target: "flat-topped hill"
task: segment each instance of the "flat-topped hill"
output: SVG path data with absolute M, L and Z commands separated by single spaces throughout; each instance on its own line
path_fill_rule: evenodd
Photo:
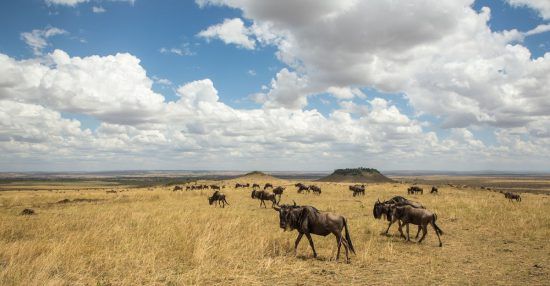
M 335 170 L 332 174 L 322 178 L 317 181 L 324 182 L 333 182 L 356 183 L 373 183 L 390 182 L 394 181 L 380 173 L 377 169 L 359 167 L 361 168 L 353 168 L 339 169 Z

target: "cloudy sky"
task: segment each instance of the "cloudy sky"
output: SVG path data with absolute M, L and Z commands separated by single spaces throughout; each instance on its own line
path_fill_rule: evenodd
M 363 166 L 389 170 L 495 170 L 550 171 L 550 0 L 420 0 L 416 1 L 304 0 L 191 0 L 29 0 L 0 2 L 0 171 L 79 171 L 135 169 L 280 170 L 330 170 L 335 168 Z

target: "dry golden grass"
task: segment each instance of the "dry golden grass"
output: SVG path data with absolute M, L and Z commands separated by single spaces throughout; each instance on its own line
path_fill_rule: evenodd
M 168 187 L 158 187 L 153 190 L 135 189 L 115 194 L 107 194 L 103 191 L 68 191 L 64 193 L 41 191 L 0 192 L 0 285 L 164 285 L 215 284 L 270 285 L 275 283 L 316 285 L 385 284 L 448 284 L 547 285 L 550 280 L 550 203 L 547 195 L 522 194 L 522 203 L 510 203 L 499 193 L 469 189 L 440 188 L 440 194 L 410 196 L 438 214 L 438 223 L 445 233 L 442 248 L 437 247 L 437 239 L 431 227 L 424 243 L 406 243 L 396 235 L 396 226 L 391 228 L 391 237 L 380 235 L 387 225 L 386 221 L 372 218 L 372 207 L 377 198 L 387 199 L 395 195 L 406 195 L 406 185 L 394 184 L 368 185 L 366 197 L 353 198 L 345 185 L 322 183 L 323 194 L 319 196 L 297 194 L 294 187 L 287 187 L 282 202 L 314 205 L 322 210 L 340 213 L 347 217 L 357 255 L 352 255 L 350 264 L 334 261 L 336 246 L 334 237 L 313 236 L 320 258 L 314 259 L 306 239 L 302 240 L 296 257 L 292 248 L 297 232 L 283 232 L 278 226 L 278 217 L 275 211 L 258 207 L 259 201 L 250 199 L 250 190 L 233 189 L 235 181 L 226 181 L 227 189 L 223 190 L 231 205 L 223 209 L 207 205 L 207 197 L 211 191 L 171 192 Z M 54 203 L 65 198 L 82 198 L 101 199 L 97 202 L 58 204 Z M 38 213 L 34 216 L 18 216 L 21 210 L 30 207 Z

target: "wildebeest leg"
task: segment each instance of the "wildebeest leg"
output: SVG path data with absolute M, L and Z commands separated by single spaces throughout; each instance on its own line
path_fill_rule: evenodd
M 295 256 L 297 252 L 297 248 L 300 241 L 303 235 L 303 233 L 299 233 L 299 234 L 295 242 L 295 246 L 294 250 Z
M 422 225 L 422 230 L 423 234 L 421 238 L 418 242 L 419 243 L 421 243 L 425 237 L 427 233 L 427 223 L 426 225 Z M 435 230 L 436 232 L 437 234 L 437 230 Z
M 305 233 L 306 237 L 307 237 L 309 242 L 314 254 L 314 258 L 318 257 L 317 256 L 317 253 L 316 253 L 313 241 L 311 235 L 309 233 Z
M 406 230 L 407 234 L 406 239 L 408 241 L 410 241 L 409 232 L 409 223 L 406 223 L 405 226 L 406 226 Z
M 441 231 L 438 226 L 434 223 L 436 222 L 432 222 L 431 224 L 434 229 L 434 231 L 435 231 L 439 241 L 439 247 L 442 247 L 442 243 L 440 237 L 440 231 Z
M 419 224 L 418 228 L 417 235 L 416 233 L 415 239 L 418 239 L 419 234 L 421 230 L 421 226 Z
M 387 235 L 389 230 L 391 226 L 395 221 L 396 220 L 392 220 L 392 222 L 391 220 L 385 232 L 386 236 Z

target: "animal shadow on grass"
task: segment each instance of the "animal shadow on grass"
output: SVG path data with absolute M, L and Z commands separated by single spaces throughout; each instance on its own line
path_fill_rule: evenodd
M 306 261 L 311 260 L 324 261 L 322 262 L 329 261 L 330 261 L 330 258 L 322 257 L 321 256 L 313 257 L 313 255 L 296 255 L 296 258 Z

